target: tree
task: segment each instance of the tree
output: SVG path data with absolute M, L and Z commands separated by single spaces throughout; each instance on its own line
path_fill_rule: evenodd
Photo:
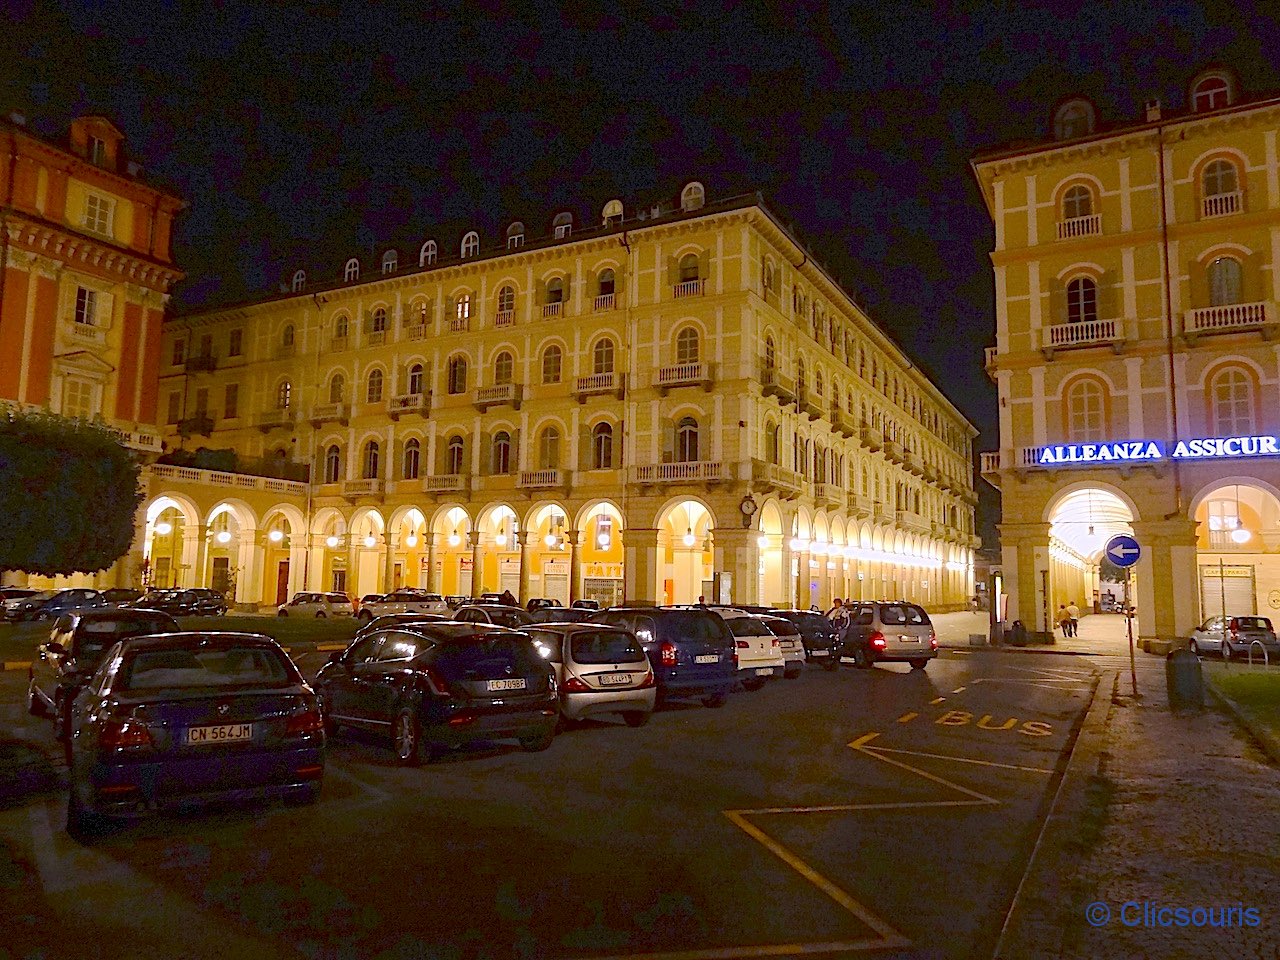
M 0 570 L 19 570 L 48 576 L 94 572 L 106 568 L 127 552 L 134 537 L 134 516 L 144 497 L 139 487 L 140 466 L 135 458 L 104 425 L 47 414 L 0 409 Z

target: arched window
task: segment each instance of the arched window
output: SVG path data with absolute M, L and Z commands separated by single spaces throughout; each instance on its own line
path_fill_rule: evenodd
M 292 292 L 298 292 L 304 289 L 306 280 L 306 274 L 304 270 L 298 270 L 293 274 L 291 286 Z
M 334 321 L 334 338 L 345 338 L 349 335 L 350 329 L 350 318 L 344 313 L 337 315 Z
M 1070 281 L 1067 286 L 1067 318 L 1070 323 L 1092 322 L 1098 320 L 1097 305 L 1097 284 L 1091 277 L 1079 277 Z
M 1242 270 L 1240 261 L 1232 257 L 1219 257 L 1211 262 L 1208 269 L 1208 275 L 1210 290 L 1210 302 L 1212 306 L 1223 306 L 1241 302 L 1242 286 Z
M 556 277 L 548 281 L 546 287 L 546 304 L 561 304 L 564 300 L 564 284 L 561 278 Z
M 563 212 L 556 215 L 553 219 L 553 235 L 555 239 L 562 239 L 567 237 L 571 234 L 572 228 L 572 215 L 567 212 Z
M 344 402 L 345 388 L 345 377 L 340 373 L 335 373 L 330 380 L 329 385 L 329 401 L 332 405 Z
M 379 477 L 379 469 L 380 447 L 376 441 L 370 440 L 364 446 L 362 460 L 362 478 L 367 479 L 373 479 Z
M 525 229 L 523 223 L 517 221 L 509 226 L 506 232 L 508 249 L 515 249 L 523 246 L 524 242 Z
M 1250 436 L 1254 433 L 1254 407 L 1252 381 L 1248 374 L 1241 367 L 1230 366 L 1214 374 L 1211 385 L 1211 398 L 1215 435 L 1219 437 Z
M 449 438 L 447 446 L 447 459 L 446 466 L 448 475 L 457 475 L 463 473 L 464 453 L 464 441 L 461 435 L 454 435 Z
M 282 346 L 288 348 L 294 346 L 295 342 L 295 330 L 292 324 L 288 324 L 282 329 L 281 340 Z
M 463 322 L 468 320 L 470 316 L 471 300 L 471 293 L 464 291 L 456 297 L 454 306 L 456 319 Z
M 679 421 L 676 430 L 676 462 L 695 462 L 699 460 L 699 430 L 697 421 L 691 417 L 685 417 Z
M 776 347 L 774 339 L 771 335 L 767 335 L 765 339 L 764 359 L 765 369 L 768 373 L 772 374 L 776 369 Z
M 774 290 L 775 276 L 774 266 L 771 262 L 765 261 L 763 265 L 762 274 L 762 281 L 763 289 L 767 292 L 771 292 Z
M 814 393 L 817 398 L 822 398 L 824 394 L 824 379 L 821 369 L 816 369 L 814 376 Z
M 542 382 L 546 384 L 559 383 L 561 379 L 562 359 L 562 350 L 558 345 L 552 344 L 544 349 L 541 360 L 542 376 Z
M 424 369 L 422 364 L 416 363 L 409 368 L 407 380 L 408 386 L 408 393 L 411 395 L 421 395 L 424 391 Z
M 606 268 L 599 273 L 598 282 L 598 296 L 610 296 L 614 294 L 615 290 L 615 272 L 610 268 Z
M 396 251 L 390 250 L 384 253 L 382 260 L 382 274 L 394 273 L 398 268 L 398 255 Z
M 382 371 L 375 369 L 368 374 L 366 399 L 368 403 L 373 404 L 380 403 L 383 397 L 384 377 Z
M 1069 440 L 1074 443 L 1098 442 L 1106 439 L 1105 408 L 1102 386 L 1098 381 L 1091 379 L 1081 379 L 1069 388 L 1067 398 L 1067 424 Z
M 613 469 L 613 427 L 607 423 L 600 423 L 592 430 L 592 467 L 597 470 Z
M 694 181 L 688 184 L 682 189 L 680 200 L 682 210 L 687 212 L 701 208 L 705 202 L 705 191 L 702 183 Z
M 370 328 L 373 333 L 385 332 L 387 328 L 387 313 L 385 307 L 378 307 L 373 310 L 370 319 Z
M 678 332 L 676 339 L 676 363 L 681 364 L 690 364 L 699 362 L 699 351 L 700 341 L 697 329 L 687 325 Z
M 1230 87 L 1226 79 L 1220 76 L 1210 76 L 1198 82 L 1193 89 L 1192 103 L 1194 112 L 1201 112 L 1218 109 L 1229 105 L 1231 101 L 1231 92 Z
M 478 233 L 473 230 L 464 235 L 461 245 L 461 255 L 463 259 L 476 256 L 479 249 L 479 238 Z
M 682 283 L 699 280 L 699 259 L 697 255 L 692 252 L 683 256 L 679 262 L 679 282 Z
M 342 463 L 341 450 L 337 444 L 328 446 L 325 456 L 324 467 L 324 483 L 338 483 L 341 477 L 341 467 Z
M 1087 100 L 1077 99 L 1063 104 L 1057 110 L 1054 120 L 1054 132 L 1057 139 L 1071 139 L 1091 134 L 1094 128 L 1094 111 L 1092 106 Z
M 515 292 L 512 286 L 508 285 L 504 285 L 498 292 L 497 301 L 497 308 L 500 313 L 505 312 L 514 312 Z
M 434 264 L 437 258 L 437 243 L 433 240 L 427 240 L 422 245 L 420 249 L 419 260 L 419 266 L 421 267 Z
M 402 464 L 402 474 L 404 479 L 408 480 L 417 479 L 420 471 L 420 442 L 416 439 L 409 439 L 404 445 L 404 450 Z
M 276 407 L 280 410 L 285 410 L 289 409 L 291 402 L 292 384 L 287 378 L 279 383 L 276 395 Z
M 539 443 L 539 469 L 545 470 L 558 468 L 560 464 L 560 432 L 555 426 L 547 426 L 541 433 Z
M 351 258 L 345 263 L 344 274 L 344 278 L 346 282 L 353 282 L 359 279 L 360 269 L 360 265 L 357 258 Z
M 606 337 L 598 340 L 593 349 L 593 374 L 609 374 L 614 372 L 614 343 L 611 338 Z
M 1093 200 L 1092 193 L 1085 185 L 1078 184 L 1069 188 L 1063 196 L 1063 219 L 1073 219 L 1092 215 Z
M 492 467 L 491 472 L 496 475 L 509 474 L 511 470 L 511 435 L 505 431 L 500 431 L 494 436 L 492 452 Z
M 765 433 L 766 459 L 768 463 L 775 464 L 779 464 L 779 425 L 772 422 L 766 423 Z
M 1235 165 L 1226 159 L 1216 159 L 1207 164 L 1202 175 L 1203 193 L 1206 198 L 1226 195 L 1237 192 L 1238 186 L 1238 179 Z
M 803 359 L 797 360 L 797 391 L 802 396 L 806 391 L 806 367 Z
M 447 389 L 449 394 L 454 395 L 465 393 L 467 389 L 467 359 L 461 355 L 450 358 L 448 365 Z
M 514 366 L 512 354 L 507 351 L 501 351 L 494 359 L 494 385 L 503 385 L 512 383 Z

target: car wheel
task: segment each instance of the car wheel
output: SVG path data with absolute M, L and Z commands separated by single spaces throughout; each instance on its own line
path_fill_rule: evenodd
M 910 663 L 913 670 L 924 670 L 928 663 L 928 659 L 912 659 Z
M 292 791 L 284 796 L 284 803 L 289 806 L 306 806 L 315 804 L 319 799 L 321 791 L 321 783 L 317 782 Z
M 288 618 L 288 613 L 284 610 L 279 610 L 277 616 L 280 618 Z
M 103 818 L 81 803 L 76 789 L 73 785 L 69 793 L 66 828 L 68 834 L 79 843 L 87 845 L 92 843 L 100 837 L 103 830 Z
M 323 611 L 319 611 L 314 615 L 318 619 L 325 619 L 327 614 Z
M 784 679 L 795 679 L 799 677 L 802 670 L 796 669 L 789 671 L 784 671 Z
M 840 656 L 839 651 L 832 649 L 828 658 L 824 660 L 822 664 L 823 668 L 829 672 L 835 672 L 840 667 Z
M 743 680 L 742 685 L 746 690 L 754 692 L 763 688 L 764 684 L 763 680 L 756 678 L 747 680 Z
M 519 742 L 522 749 L 527 752 L 541 752 L 547 750 L 551 745 L 555 737 L 554 728 L 541 734 L 520 738 Z
M 623 713 L 623 717 L 628 727 L 637 728 L 644 726 L 648 721 L 651 715 L 648 711 L 628 711 Z
M 854 662 L 856 667 L 860 669 L 870 669 L 874 664 L 872 655 L 868 649 L 864 647 L 857 647 L 854 652 Z
M 712 695 L 702 699 L 703 705 L 708 708 L 720 708 L 724 706 L 727 701 L 727 695 L 723 693 Z
M 410 707 L 402 707 L 396 714 L 393 730 L 396 761 L 400 766 L 416 766 L 420 761 L 420 724 L 415 710 Z

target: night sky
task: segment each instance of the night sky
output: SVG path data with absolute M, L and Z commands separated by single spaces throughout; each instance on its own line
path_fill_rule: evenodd
M 20 111 L 36 131 L 57 137 L 78 113 L 104 112 L 125 132 L 131 155 L 191 203 L 177 230 L 175 256 L 190 277 L 174 295 L 179 311 L 270 293 L 300 265 L 313 280 L 336 278 L 346 257 L 398 244 L 404 264 L 427 235 L 453 250 L 465 229 L 478 229 L 487 248 L 515 218 L 534 235 L 546 232 L 555 209 L 571 208 L 578 223 L 596 221 L 604 201 L 619 196 L 630 211 L 699 178 L 712 199 L 759 189 L 871 316 L 895 336 L 982 431 L 977 449 L 997 448 L 995 392 L 981 368 L 982 346 L 994 342 L 990 223 L 967 164 L 976 150 L 1045 134 L 1054 101 L 1077 91 L 1095 99 L 1102 123 L 1130 121 L 1150 95 L 1180 112 L 1190 76 L 1211 61 L 1235 67 L 1247 96 L 1279 89 L 1280 3 L 1221 3 L 737 4 L 646 5 L 578 2 L 561 9 L 543 3 L 238 5 L 220 3 L 67 5 L 6 0 L 9 21 L 0 28 L 0 112 Z M 988 515 L 995 492 L 980 482 Z

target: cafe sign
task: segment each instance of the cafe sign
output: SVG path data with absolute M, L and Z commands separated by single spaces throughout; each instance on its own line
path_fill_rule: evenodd
M 1039 465 L 1048 466 L 1109 463 L 1148 463 L 1172 459 L 1183 460 L 1209 460 L 1275 456 L 1280 456 L 1280 438 L 1272 435 L 1222 438 L 1198 438 L 1179 441 L 1170 448 L 1166 442 L 1153 440 L 1136 440 L 1047 446 L 1042 449 L 1036 461 Z

